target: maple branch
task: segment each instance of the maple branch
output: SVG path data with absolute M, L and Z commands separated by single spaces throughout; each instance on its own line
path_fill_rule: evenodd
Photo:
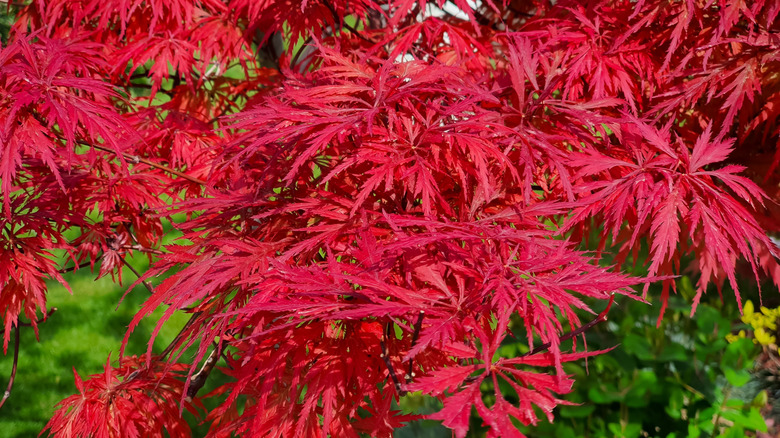
M 141 277 L 142 277 L 140 273 L 126 261 L 124 257 L 119 257 L 123 264 L 131 270 L 134 274 L 141 282 L 147 289 L 150 293 L 154 294 L 154 291 L 150 283 L 149 284 L 146 280 L 142 280 Z
M 312 39 L 311 35 L 301 46 L 297 52 L 296 52 L 291 60 L 290 65 L 292 67 L 296 65 L 298 60 L 304 49 L 311 43 Z
M 173 81 L 171 89 L 171 91 L 177 87 L 181 85 L 181 79 L 182 81 L 181 75 L 177 70 L 175 75 L 173 75 Z
M 382 354 L 380 354 L 385 363 L 392 381 L 399 395 L 402 396 L 406 394 L 406 391 L 401 388 L 400 382 L 391 364 L 387 355 L 387 349 L 384 340 L 380 341 L 380 345 L 382 349 Z
M 612 293 L 607 306 L 597 317 L 586 324 L 560 337 L 559 342 L 573 338 L 586 331 L 601 322 L 607 320 L 607 315 L 614 301 L 614 293 Z M 541 345 L 520 356 L 527 356 L 539 353 L 550 348 L 552 344 L 550 341 Z
M 243 93 L 238 93 L 234 95 L 227 97 L 227 101 L 223 109 L 219 111 L 219 114 L 217 114 L 208 121 L 208 124 L 211 125 L 216 122 L 225 115 L 232 109 L 239 111 L 242 109 L 238 103 L 238 99 L 241 98 L 247 99 L 247 96 Z M 232 104 L 234 108 L 231 108 L 230 104 Z
M 558 341 L 564 341 L 576 337 L 599 323 L 607 320 L 607 315 L 614 301 L 614 293 L 612 293 L 607 306 L 596 318 L 584 325 L 560 337 Z M 548 349 L 551 347 L 552 343 L 548 342 L 537 347 L 526 353 L 519 356 L 520 357 L 524 357 L 539 353 Z M 473 376 L 465 379 L 463 383 L 470 384 L 477 380 L 481 376 Z
M 221 339 L 218 344 L 214 346 L 214 350 L 210 354 L 198 372 L 190 378 L 190 384 L 188 388 L 185 400 L 190 403 L 204 385 L 207 379 L 221 356 L 223 343 Z
M 176 336 L 163 351 L 160 356 L 164 358 L 173 350 L 180 340 L 184 333 L 195 321 L 199 317 L 202 312 L 198 311 L 193 313 L 189 320 L 185 324 Z
M 532 18 L 536 15 L 533 14 L 521 11 L 510 4 L 508 4 L 508 8 L 512 13 L 528 18 Z
M 7 387 L 0 402 L 0 409 L 5 404 L 6 400 L 10 397 L 11 393 L 14 383 L 17 370 L 18 362 L 19 349 L 20 339 L 20 327 L 17 321 L 17 325 L 14 328 L 14 346 L 13 361 L 12 368 Z
M 345 23 L 342 23 L 341 17 L 338 16 L 337 12 L 331 3 L 327 0 L 323 0 L 324 5 L 328 8 L 335 21 L 339 26 L 339 27 L 343 27 Z
M 90 261 L 85 261 L 80 264 L 65 268 L 64 267 L 58 270 L 57 272 L 61 274 L 64 274 L 72 272 L 91 266 L 92 262 Z
M 352 26 L 343 21 L 331 3 L 327 0 L 323 0 L 324 5 L 328 8 L 332 15 L 335 21 L 340 28 L 345 28 L 362 40 L 372 43 L 372 41 L 362 35 Z
M 100 145 L 92 144 L 85 144 L 86 146 L 90 146 L 96 149 L 116 154 L 117 155 L 121 154 L 126 159 L 136 164 L 138 163 L 142 163 L 152 167 L 169 173 L 191 182 L 202 185 L 206 185 L 206 182 L 198 178 L 190 176 L 184 173 L 164 165 L 159 164 L 139 156 L 117 151 Z
M 380 346 L 382 351 L 380 356 L 384 361 L 397 392 L 401 396 L 405 395 L 407 392 L 401 388 L 401 384 L 395 371 L 390 361 L 386 343 L 385 344 L 385 340 L 388 336 L 388 332 L 390 328 L 389 322 L 385 327 L 383 334 L 383 338 L 380 342 Z
M 135 244 L 133 245 L 123 245 L 120 247 L 121 249 L 139 251 L 139 252 L 150 253 L 156 255 L 161 255 L 166 254 L 162 251 L 145 247 L 139 244 Z
M 46 319 L 36 319 L 34 324 L 38 324 L 46 321 L 52 315 L 56 312 L 57 312 L 58 308 L 54 307 L 48 311 L 48 312 L 45 318 Z M 33 325 L 32 321 L 27 323 L 23 322 L 19 322 L 20 327 L 21 326 L 25 326 L 30 327 Z
M 417 321 L 415 322 L 411 345 L 410 349 L 414 347 L 418 339 L 424 317 L 424 311 L 420 311 L 418 317 Z M 414 377 L 413 366 L 413 358 L 409 358 L 408 374 L 405 377 L 406 383 L 410 383 Z
M 139 68 L 128 78 L 130 81 L 138 79 L 148 79 L 148 72 L 141 68 Z

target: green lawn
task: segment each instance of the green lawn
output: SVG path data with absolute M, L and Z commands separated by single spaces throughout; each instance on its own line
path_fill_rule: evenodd
M 59 309 L 46 322 L 39 325 L 39 341 L 31 327 L 22 327 L 18 369 L 11 396 L 0 411 L 0 434 L 3 438 L 34 437 L 39 433 L 54 411 L 56 403 L 76 391 L 72 371 L 74 367 L 82 377 L 101 372 L 109 355 L 115 361 L 128 325 L 149 293 L 143 286 L 136 287 L 118 307 L 119 300 L 126 289 L 136 278 L 127 268 L 123 273 L 124 286 L 117 286 L 108 276 L 96 281 L 88 268 L 65 276 L 73 291 L 72 295 L 62 286 L 54 282 L 49 284 L 48 304 Z M 146 350 L 146 343 L 162 311 L 158 310 L 153 317 L 142 322 L 132 335 L 126 350 L 127 354 L 143 354 Z M 155 343 L 155 351 L 162 350 L 187 320 L 187 315 L 176 315 L 164 327 Z M 0 391 L 6 387 L 12 366 L 13 339 L 8 354 L 0 357 Z M 132 263 L 143 271 L 147 261 L 139 258 Z

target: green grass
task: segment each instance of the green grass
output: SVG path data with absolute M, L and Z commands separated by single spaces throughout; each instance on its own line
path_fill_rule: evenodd
M 126 288 L 136 279 L 127 268 L 123 273 L 124 286 L 115 285 L 109 276 L 96 281 L 87 268 L 65 276 L 74 294 L 55 282 L 49 284 L 48 305 L 59 309 L 47 321 L 39 325 L 39 341 L 31 327 L 22 327 L 18 368 L 15 383 L 10 397 L 0 411 L 0 437 L 35 437 L 42 429 L 54 411 L 56 402 L 76 392 L 72 371 L 74 367 L 82 377 L 101 372 L 109 355 L 113 361 L 117 358 L 123 337 L 131 320 L 149 294 L 143 286 L 136 287 L 117 308 L 119 301 Z M 164 310 L 160 309 L 151 317 L 144 320 L 131 336 L 125 354 L 144 354 L 156 321 Z M 172 340 L 189 317 L 178 313 L 166 324 L 155 342 L 155 351 L 159 352 Z M 13 344 L 12 339 L 8 354 L 0 357 L 0 391 L 4 390 L 11 372 Z M 131 263 L 142 272 L 146 266 L 146 259 L 138 258 Z

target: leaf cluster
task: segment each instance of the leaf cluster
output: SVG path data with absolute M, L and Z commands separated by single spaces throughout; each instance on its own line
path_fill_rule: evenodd
M 644 301 L 651 281 L 662 281 L 660 323 L 678 275 L 689 269 L 697 276 L 692 313 L 710 284 L 731 286 L 741 307 L 737 278 L 741 271 L 780 282 L 777 248 L 767 233 L 777 232 L 779 88 L 778 2 L 553 1 L 445 2 L 306 0 L 299 2 L 229 0 L 53 0 L 21 6 L 9 43 L 0 50 L 0 279 L 5 351 L 23 313 L 35 326 L 37 311 L 46 315 L 46 279 L 64 282 L 62 271 L 85 268 L 118 278 L 132 253 L 146 254 L 152 265 L 136 275 L 151 294 L 130 325 L 130 331 L 157 309 L 166 308 L 141 360 L 122 354 L 118 364 L 79 384 L 79 395 L 66 399 L 47 427 L 56 436 L 154 434 L 164 426 L 186 437 L 176 406 L 192 403 L 215 368 L 231 378 L 211 394 L 223 402 L 206 416 L 211 436 L 387 436 L 414 416 L 399 412 L 398 401 L 414 391 L 441 399 L 444 407 L 430 416 L 464 438 L 474 409 L 492 437 L 522 436 L 520 429 L 551 415 L 575 382 L 563 364 L 603 353 L 573 341 L 605 319 L 616 295 Z M 191 318 L 169 347 L 154 352 L 154 337 L 175 312 L 187 312 Z M 648 253 L 644 280 L 620 272 L 644 248 Z M 525 354 L 504 358 L 498 352 L 507 339 L 516 337 L 526 346 Z M 183 238 L 173 244 L 162 244 L 163 222 L 175 223 Z M 576 246 L 590 238 L 598 250 L 585 253 Z M 598 263 L 602 254 L 610 254 L 611 268 Z M 645 282 L 642 299 L 630 287 Z

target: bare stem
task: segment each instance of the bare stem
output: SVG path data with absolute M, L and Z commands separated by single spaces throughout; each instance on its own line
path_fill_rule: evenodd
M 607 307 L 596 318 L 575 330 L 572 331 L 560 337 L 558 341 L 564 341 L 576 337 L 601 322 L 607 320 L 607 315 L 614 301 L 614 292 L 610 297 Z M 550 348 L 552 344 L 549 342 L 536 347 L 522 356 L 533 355 Z
M 197 311 L 199 312 L 194 312 L 190 318 L 185 324 L 176 336 L 171 342 L 163 351 L 160 356 L 164 358 L 172 351 L 179 342 L 187 329 L 194 323 L 196 319 L 200 316 L 201 312 Z
M 142 163 L 155 168 L 172 174 L 189 181 L 195 183 L 202 185 L 206 185 L 206 182 L 195 177 L 190 176 L 184 173 L 164 165 L 159 164 L 139 156 L 117 151 L 97 144 L 91 144 L 90 146 L 96 149 L 116 154 L 121 154 L 126 159 L 135 163 Z
M 14 383 L 17 370 L 19 350 L 20 338 L 20 328 L 17 322 L 17 326 L 14 329 L 14 344 L 13 363 L 11 372 L 8 384 L 6 389 L 0 402 L 0 409 L 5 404 L 6 400 L 10 397 L 12 388 Z
M 189 386 L 187 390 L 186 400 L 189 402 L 193 399 L 204 385 L 211 372 L 221 356 L 223 349 L 223 344 L 221 340 L 220 343 L 215 345 L 213 350 L 207 358 L 199 371 L 191 377 Z
M 424 311 L 420 311 L 417 321 L 415 322 L 411 345 L 410 349 L 414 347 L 418 339 L 424 317 Z M 409 360 L 408 372 L 406 376 L 406 382 L 409 383 L 411 382 L 414 376 L 413 369 L 413 358 Z
M 80 264 L 58 270 L 58 273 L 63 274 L 79 270 L 80 269 L 85 268 L 91 266 L 92 262 L 90 261 L 85 261 Z
M 400 397 L 406 394 L 406 391 L 401 388 L 401 384 L 399 379 L 390 361 L 387 347 L 385 341 L 387 339 L 390 328 L 389 322 L 386 326 L 383 334 L 383 338 L 380 342 L 380 346 L 382 351 L 381 356 L 388 370 L 389 374 Z
M 50 317 L 52 315 L 56 312 L 57 312 L 58 308 L 54 307 L 50 309 L 49 308 L 48 314 L 47 312 L 46 318 Z M 19 322 L 20 327 L 21 326 L 25 326 L 29 327 L 32 326 L 32 322 L 24 323 L 26 322 Z M 35 319 L 35 324 L 39 324 L 45 321 L 40 319 Z
M 312 37 L 308 37 L 306 41 L 303 43 L 299 49 L 294 55 L 290 63 L 290 67 L 294 67 L 297 64 L 298 60 L 302 53 L 305 49 L 312 41 Z
M 141 279 L 141 276 L 139 272 L 122 257 L 120 257 L 120 258 L 124 265 L 130 269 L 139 280 Z M 141 283 L 146 287 L 149 292 L 153 294 L 155 292 L 154 291 L 150 283 L 149 283 L 145 280 L 141 280 Z
M 138 251 L 141 252 L 148 253 L 156 255 L 161 255 L 165 254 L 164 252 L 156 249 L 150 248 L 145 247 L 139 244 L 136 244 L 132 245 L 122 245 L 121 249 Z
M 328 0 L 324 0 L 324 5 L 328 8 L 339 27 L 348 29 L 348 30 L 359 38 L 367 42 L 373 42 L 362 35 L 352 26 L 344 22 L 338 14 L 336 10 L 333 6 Z

